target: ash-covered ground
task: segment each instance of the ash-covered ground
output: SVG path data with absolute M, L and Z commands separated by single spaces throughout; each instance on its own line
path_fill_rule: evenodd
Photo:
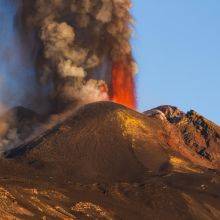
M 19 131 L 18 135 L 25 134 L 33 138 L 24 137 L 28 141 L 12 149 L 11 144 L 9 149 L 5 148 L 0 161 L 0 215 L 2 219 L 155 219 L 220 219 L 220 191 L 219 158 L 220 147 L 219 136 L 219 127 L 193 111 L 185 113 L 172 106 L 162 106 L 142 114 L 111 102 L 99 102 L 83 106 L 57 124 L 51 126 L 34 136 L 31 133 L 31 127 L 37 126 L 38 128 L 45 123 L 45 119 L 30 110 L 20 107 L 12 110 Z M 8 113 L 1 118 L 7 119 Z

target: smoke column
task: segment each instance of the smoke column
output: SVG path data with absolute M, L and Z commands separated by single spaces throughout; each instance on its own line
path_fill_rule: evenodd
M 13 148 L 38 136 L 62 121 L 84 104 L 96 101 L 110 100 L 132 108 L 136 107 L 134 76 L 136 66 L 132 56 L 130 43 L 132 19 L 129 12 L 131 5 L 129 0 L 0 0 L 0 83 L 0 114 L 9 108 L 20 105 L 33 109 L 33 112 L 21 107 L 15 108 L 0 117 L 0 154 L 6 150 Z M 43 113 L 44 117 L 40 116 L 34 112 Z M 30 117 L 25 121 L 26 116 Z
M 110 99 L 114 101 L 125 105 L 132 108 L 136 107 L 134 77 L 134 70 L 135 64 L 132 57 L 130 43 L 132 19 L 129 12 L 131 5 L 130 0 L 23 0 L 20 9 L 20 23 L 19 25 L 21 37 L 26 38 L 25 42 L 37 48 L 37 54 L 35 60 L 35 65 L 37 78 L 40 85 L 50 85 L 51 90 L 50 99 L 56 109 L 63 108 L 69 105 L 73 105 L 80 101 L 88 102 L 93 101 Z

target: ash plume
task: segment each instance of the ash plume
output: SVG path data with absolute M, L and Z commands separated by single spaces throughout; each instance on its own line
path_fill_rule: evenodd
M 7 84 L 0 78 L 1 91 L 0 98 L 0 113 L 6 112 L 7 118 L 4 114 L 0 119 L 0 152 L 17 146 L 34 138 L 64 120 L 82 105 L 96 101 L 112 100 L 132 108 L 135 107 L 134 77 L 135 65 L 132 55 L 130 42 L 132 18 L 130 14 L 131 0 L 9 0 L 4 0 L 3 7 L 8 7 L 8 12 L 13 7 L 13 14 L 8 14 L 6 20 L 10 25 L 13 42 L 10 49 L 16 62 L 5 62 L 8 71 L 12 68 L 16 74 L 12 75 L 5 73 L 7 79 L 11 79 Z M 18 105 L 25 106 L 32 109 L 36 112 L 45 114 L 45 120 L 29 123 L 32 119 L 28 118 L 23 124 L 25 116 L 20 121 L 20 112 L 28 112 L 24 109 L 16 108 L 8 112 L 6 110 Z M 11 87 L 12 80 L 16 86 Z M 0 55 L 5 55 L 2 49 Z
M 40 84 L 48 84 L 52 85 L 51 100 L 58 108 L 62 108 L 68 104 L 72 104 L 80 102 L 86 102 L 102 100 L 106 100 L 109 96 L 113 96 L 111 91 L 112 85 L 112 68 L 114 63 L 123 63 L 126 67 L 127 73 L 133 76 L 134 62 L 132 56 L 130 43 L 132 18 L 129 11 L 131 6 L 130 0 L 23 0 L 20 9 L 21 20 L 20 25 L 21 34 L 26 37 L 31 35 L 36 37 L 29 41 L 30 45 L 34 43 L 38 51 L 35 62 L 37 73 L 37 79 Z M 126 85 L 120 84 L 126 90 Z

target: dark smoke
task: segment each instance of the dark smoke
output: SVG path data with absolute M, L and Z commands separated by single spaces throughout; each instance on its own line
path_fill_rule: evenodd
M 110 89 L 111 73 L 112 62 L 126 62 L 126 65 L 132 68 L 133 62 L 130 43 L 131 31 L 130 23 L 133 21 L 129 12 L 131 5 L 130 0 L 23 0 L 20 13 L 21 18 L 20 29 L 22 35 L 29 38 L 29 44 L 34 44 L 38 51 L 35 62 L 37 73 L 37 79 L 40 84 L 48 84 L 52 85 L 51 100 L 59 107 L 64 104 L 82 101 L 86 102 L 107 99 L 108 93 L 107 85 Z M 35 36 L 33 42 L 33 37 L 30 41 L 30 36 Z
M 41 133 L 51 128 L 74 112 L 80 106 L 86 103 L 103 100 L 107 100 L 113 96 L 112 76 L 117 77 L 117 74 L 111 74 L 119 72 L 122 77 L 122 84 L 117 83 L 117 86 L 124 88 L 119 91 L 127 90 L 124 78 L 127 73 L 118 71 L 112 71 L 113 66 L 118 69 L 117 65 L 128 72 L 128 78 L 132 77 L 135 65 L 132 56 L 130 43 L 132 18 L 129 11 L 131 6 L 130 0 L 3 0 L 5 5 L 7 1 L 14 6 L 13 12 L 10 16 L 15 18 L 12 26 L 15 43 L 11 45 L 12 52 L 18 65 L 13 65 L 9 62 L 5 64 L 8 70 L 12 67 L 15 69 L 16 77 L 9 76 L 16 86 L 7 87 L 13 95 L 9 96 L 5 91 L 1 94 L 7 105 L 2 107 L 0 101 L 0 110 L 16 105 L 22 105 L 31 108 L 36 111 L 44 111 L 45 115 L 43 121 L 31 123 L 28 117 L 27 123 L 23 124 L 24 118 L 18 120 L 20 113 L 25 112 L 29 114 L 27 110 L 20 108 L 8 112 L 6 117 L 3 115 L 0 119 L 0 152 L 17 146 L 37 136 Z M 5 85 L 0 76 L 0 87 Z M 19 122 L 23 122 L 21 128 L 19 128 Z

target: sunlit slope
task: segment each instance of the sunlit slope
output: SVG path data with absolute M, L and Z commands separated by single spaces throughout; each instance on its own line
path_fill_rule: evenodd
M 82 108 L 73 116 L 69 118 L 58 127 L 52 130 L 41 139 L 30 143 L 28 147 L 35 147 L 17 156 L 20 150 L 15 150 L 10 153 L 12 158 L 10 161 L 16 164 L 16 172 L 27 172 L 42 176 L 49 175 L 54 178 L 74 179 L 78 179 L 82 181 L 103 180 L 108 181 L 131 180 L 136 180 L 141 178 L 150 173 L 160 174 L 170 172 L 175 170 L 191 172 L 198 169 L 191 168 L 198 165 L 212 168 L 212 164 L 195 154 L 194 152 L 184 148 L 184 145 L 175 140 L 175 135 L 159 121 L 124 107 L 120 105 L 109 102 L 101 102 L 88 105 Z
M 210 170 L 214 165 L 192 150 L 188 149 L 177 130 L 155 117 L 150 117 L 139 113 L 117 104 L 109 102 L 92 103 L 83 107 L 61 124 L 48 131 L 29 143 L 6 153 L 4 158 L 0 158 L 0 218 L 7 219 L 121 219 L 219 219 L 220 215 L 219 199 L 220 195 L 219 187 L 220 181 L 218 170 Z

